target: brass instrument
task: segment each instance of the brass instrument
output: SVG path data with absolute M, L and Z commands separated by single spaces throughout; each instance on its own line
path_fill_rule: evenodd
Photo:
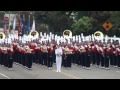
M 4 40 L 6 36 L 5 35 L 3 32 L 0 32 L 0 40 Z
M 85 48 L 84 47 L 80 47 L 80 52 L 82 53 L 86 52 Z
M 68 49 L 70 48 L 65 48 L 64 51 L 65 54 L 72 54 L 72 50 Z
M 32 49 L 29 48 L 29 46 L 25 46 L 25 49 L 26 53 L 32 53 Z
M 30 38 L 31 37 L 39 38 L 39 33 L 36 31 L 31 31 L 29 34 Z
M 94 38 L 98 40 L 99 40 L 104 38 L 104 34 L 102 32 L 98 31 L 97 30 L 94 34 Z
M 48 51 L 46 46 L 43 46 L 41 49 L 42 52 L 47 53 Z
M 72 37 L 72 32 L 69 30 L 65 30 L 63 33 L 63 37 L 66 38 L 68 38 Z

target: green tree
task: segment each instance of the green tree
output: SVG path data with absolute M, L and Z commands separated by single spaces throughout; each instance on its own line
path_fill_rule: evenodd
M 89 11 L 79 11 L 75 12 L 76 14 L 75 13 L 76 16 L 75 17 L 77 21 L 78 19 L 83 17 L 84 16 L 89 16 Z
M 120 22 L 119 24 L 120 20 L 120 11 L 112 11 L 111 14 L 111 16 L 109 20 L 113 25 L 112 29 L 108 31 L 108 34 L 111 36 L 115 36 L 113 35 L 120 36 Z
M 82 33 L 86 34 L 90 34 L 91 31 L 93 27 L 92 22 L 93 22 L 93 18 L 85 16 L 84 16 L 77 21 L 78 22 L 73 23 L 72 27 L 73 31 L 73 34 L 78 34 Z
M 56 33 L 62 34 L 62 32 L 66 29 L 70 29 L 71 25 L 72 25 L 72 21 L 73 21 L 70 17 L 70 16 L 72 12 L 70 12 L 67 14 L 66 15 L 67 10 L 66 12 L 64 11 L 37 11 L 39 12 L 35 12 L 36 21 L 38 24 L 37 28 L 38 26 L 39 27 L 41 25 L 39 24 L 44 24 L 48 26 L 49 28 L 48 29 L 48 33 L 50 31 Z M 41 28 L 38 28 L 39 29 Z

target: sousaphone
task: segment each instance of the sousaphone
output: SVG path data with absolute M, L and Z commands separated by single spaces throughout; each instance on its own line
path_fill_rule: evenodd
M 31 31 L 29 34 L 29 36 L 36 38 L 39 38 L 39 33 L 36 31 Z
M 0 32 L 0 40 L 4 40 L 6 36 L 5 35 L 3 32 Z
M 104 38 L 104 34 L 100 31 L 96 31 L 94 34 L 94 38 L 97 40 L 102 40 Z
M 69 30 L 64 30 L 63 35 L 63 37 L 67 38 L 71 38 L 72 36 L 72 32 Z

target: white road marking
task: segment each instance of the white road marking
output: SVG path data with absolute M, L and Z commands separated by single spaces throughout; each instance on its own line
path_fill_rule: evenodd
M 73 75 L 71 75 L 62 71 L 60 72 L 60 74 L 62 74 L 68 77 L 73 78 L 73 79 L 84 79 L 79 77 L 77 77 Z M 53 71 L 56 72 L 56 70 L 51 70 Z M 59 73 L 59 72 L 58 72 Z
M 1 75 L 6 78 L 9 79 L 11 78 L 2 73 L 0 73 L 0 75 Z
M 120 71 L 115 71 L 119 73 L 120 73 Z

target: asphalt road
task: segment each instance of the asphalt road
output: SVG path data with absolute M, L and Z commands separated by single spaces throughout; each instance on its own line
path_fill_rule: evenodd
M 56 68 L 55 63 L 52 69 L 50 70 L 45 66 L 40 65 L 36 64 L 33 64 L 33 66 L 32 70 L 29 70 L 23 67 L 22 65 L 14 64 L 13 66 L 13 70 L 9 70 L 5 67 L 4 66 L 0 66 L 0 79 L 120 79 L 120 70 L 119 68 L 111 67 L 110 66 L 110 70 L 101 69 L 95 66 L 91 66 L 91 69 L 89 70 L 84 69 L 81 67 L 77 65 L 72 65 L 72 68 L 66 68 L 62 67 L 62 72 L 60 73 L 56 72 Z

